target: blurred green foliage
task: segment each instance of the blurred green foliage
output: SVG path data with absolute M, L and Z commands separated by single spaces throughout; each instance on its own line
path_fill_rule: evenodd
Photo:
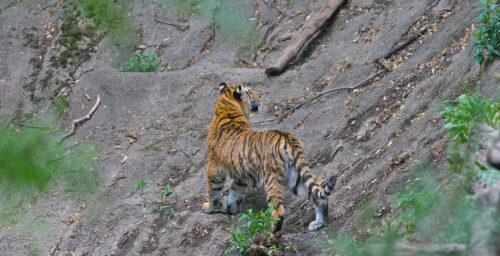
M 131 0 L 72 0 L 64 3 L 65 8 L 77 9 L 77 15 L 82 14 L 84 18 L 91 20 L 101 34 L 107 36 L 112 44 L 119 49 L 132 49 L 137 41 L 135 22 L 131 14 L 130 9 Z
M 474 19 L 474 22 L 478 23 L 479 27 L 475 29 L 472 33 L 476 40 L 472 47 L 476 64 L 483 65 L 494 60 L 495 56 L 500 56 L 500 8 L 498 8 L 497 0 L 479 0 L 483 7 L 474 11 L 480 11 L 479 16 Z
M 427 164 L 414 164 L 408 179 L 408 186 L 395 195 L 394 208 L 381 219 L 375 218 L 377 211 L 374 203 L 369 201 L 364 203 L 359 212 L 357 224 L 353 233 L 345 232 L 338 232 L 326 240 L 325 247 L 331 253 L 337 255 L 431 255 L 427 252 L 423 254 L 405 252 L 398 244 L 414 241 L 428 245 L 451 244 L 467 244 L 471 225 L 481 213 L 483 206 L 476 201 L 473 188 L 475 182 L 480 179 L 487 183 L 498 181 L 500 176 L 496 170 L 490 170 L 478 162 L 474 162 L 474 158 L 478 154 L 480 133 L 477 124 L 486 124 L 494 128 L 500 128 L 500 100 L 488 98 L 483 99 L 469 91 L 462 94 L 454 101 L 443 101 L 441 112 L 445 118 L 444 127 L 450 140 L 447 150 L 447 175 L 438 180 L 436 168 Z
M 500 124 L 500 99 L 493 100 L 491 99 L 481 99 L 479 95 L 474 95 L 470 92 L 466 92 L 458 97 L 457 99 L 451 102 L 447 101 L 444 102 L 444 106 L 441 112 L 445 118 L 444 127 L 447 131 L 449 136 L 452 141 L 461 144 L 466 143 L 472 134 L 476 124 L 484 123 L 494 128 L 499 128 Z
M 98 184 L 97 178 L 92 168 L 99 151 L 95 146 L 88 142 L 68 149 L 56 142 L 62 134 L 57 133 L 58 129 L 53 126 L 53 119 L 45 117 L 34 121 L 28 122 L 19 128 L 11 128 L 0 123 L 0 174 L 0 227 L 8 227 L 21 221 L 28 222 L 30 209 L 41 198 L 48 197 L 52 192 L 56 191 L 65 198 L 76 201 L 86 200 L 91 195 Z
M 257 29 L 257 25 L 253 18 L 254 18 L 253 8 L 243 8 L 245 3 L 241 1 L 202 0 L 163 0 L 167 6 L 176 9 L 181 17 L 186 20 L 192 17 L 195 17 L 211 23 L 215 29 L 215 34 L 222 37 L 226 41 L 238 49 L 238 53 L 244 56 L 247 56 L 254 52 L 260 39 Z

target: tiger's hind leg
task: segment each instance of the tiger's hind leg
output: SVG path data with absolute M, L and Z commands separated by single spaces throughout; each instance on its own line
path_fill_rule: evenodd
M 298 195 L 309 200 L 309 201 L 313 206 L 315 210 L 315 220 L 310 223 L 307 230 L 314 231 L 318 230 L 328 224 L 328 201 L 324 199 L 319 199 L 312 195 L 305 186 L 302 182 L 300 182 L 296 191 Z
M 228 196 L 227 201 L 225 208 L 226 213 L 231 214 L 235 214 L 239 212 L 239 208 L 245 194 L 247 187 L 245 183 L 241 181 L 237 180 L 233 180 Z
M 284 185 L 283 176 L 274 173 L 265 179 L 264 184 L 264 188 L 266 192 L 267 205 L 269 207 L 273 206 L 274 208 L 270 216 L 277 219 L 273 222 L 273 226 L 274 232 L 280 231 L 282 227 L 282 222 L 285 214 L 285 210 L 282 201 L 283 191 Z
M 222 212 L 222 197 L 221 192 L 224 186 L 226 175 L 224 171 L 216 166 L 209 160 L 207 167 L 207 184 L 208 200 L 204 203 L 202 208 L 204 212 L 210 214 L 218 212 Z
M 328 224 L 328 201 L 324 199 L 318 199 L 314 197 L 310 197 L 310 201 L 313 205 L 315 209 L 315 220 L 311 222 L 308 226 L 308 230 L 313 231 L 315 231 L 319 229 Z
M 322 227 L 327 225 L 328 221 L 328 201 L 324 199 L 320 199 L 316 198 L 313 194 L 311 194 L 304 184 L 297 170 L 294 165 L 287 164 L 285 171 L 285 174 L 287 183 L 287 187 L 295 194 L 309 200 L 312 205 L 314 206 L 316 215 L 315 220 L 310 223 L 308 227 L 309 231 L 314 231 L 319 229 Z

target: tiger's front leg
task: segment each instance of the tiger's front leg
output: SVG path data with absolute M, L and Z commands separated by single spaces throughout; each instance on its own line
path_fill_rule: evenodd
M 207 184 L 208 200 L 204 203 L 202 208 L 204 212 L 210 214 L 218 212 L 222 212 L 222 197 L 221 192 L 224 186 L 226 176 L 224 171 L 216 166 L 209 160 L 207 167 Z

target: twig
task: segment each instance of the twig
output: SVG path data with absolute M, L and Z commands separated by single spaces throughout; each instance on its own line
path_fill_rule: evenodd
M 182 31 L 188 30 L 190 27 L 189 23 L 188 25 L 184 25 L 176 24 L 171 22 L 160 20 L 156 18 L 153 20 L 159 23 L 165 24 L 173 26 Z
M 340 149 L 343 149 L 343 146 L 338 146 L 340 147 L 337 147 L 335 151 L 329 159 L 329 161 L 327 162 L 332 162 L 335 156 L 336 156 Z
M 91 101 L 92 100 L 90 96 L 87 94 L 86 89 L 84 89 L 83 93 L 85 97 L 88 101 Z
M 226 253 L 227 248 L 229 245 L 229 240 L 227 240 L 226 239 L 225 244 L 220 254 L 218 255 L 220 256 L 224 255 L 225 251 Z
M 97 98 L 96 102 L 92 109 L 90 110 L 88 114 L 81 118 L 73 120 L 72 123 L 72 125 L 70 131 L 63 136 L 57 143 L 60 144 L 63 140 L 72 135 L 75 131 L 75 126 L 83 122 L 90 119 L 99 106 L 100 104 L 100 95 L 98 95 Z
M 118 181 L 122 179 L 128 178 L 125 176 L 121 176 L 116 178 L 115 178 L 108 187 L 114 186 L 117 182 Z
M 278 120 L 288 116 L 290 113 L 296 110 L 301 107 L 307 103 L 325 95 L 336 91 L 345 90 L 352 90 L 362 86 L 368 82 L 375 77 L 385 72 L 387 70 L 382 69 L 361 82 L 353 86 L 349 87 L 343 87 L 335 88 L 325 91 L 310 98 L 302 102 L 279 116 L 278 117 L 262 121 L 250 123 L 253 124 L 259 124 Z
M 40 11 L 44 11 L 43 10 L 48 8 L 51 7 L 58 6 L 59 3 L 57 2 L 58 3 L 53 3 L 45 5 L 46 6 L 41 7 Z
M 187 238 L 187 234 L 180 242 L 177 246 L 178 249 L 186 240 Z
M 389 51 L 385 54 L 379 57 L 374 59 L 367 62 L 365 63 L 374 63 L 379 62 L 379 60 L 385 59 L 390 56 L 397 52 L 408 45 L 414 41 L 419 37 L 427 30 L 427 26 L 425 26 L 419 30 L 416 35 L 413 36 L 409 38 L 403 42 L 399 44 L 394 48 Z
M 337 176 L 341 174 L 352 167 L 353 166 L 358 162 L 363 159 L 365 158 L 360 158 L 358 159 L 344 168 L 342 170 L 338 172 Z
M 211 22 L 210 29 L 210 36 L 205 42 L 203 45 L 202 49 L 200 50 L 200 54 L 204 52 L 208 46 L 208 45 L 212 39 L 213 40 L 215 36 L 215 17 L 220 8 L 222 3 L 220 2 L 223 0 L 216 0 L 216 5 L 212 12 Z
M 212 39 L 214 39 L 215 35 L 215 26 L 213 21 L 210 26 L 210 36 L 205 42 L 203 45 L 202 50 L 201 48 L 200 53 L 202 53 L 207 49 L 209 44 Z

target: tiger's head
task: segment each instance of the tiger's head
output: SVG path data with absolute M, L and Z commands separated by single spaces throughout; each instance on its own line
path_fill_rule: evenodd
M 247 116 L 249 112 L 260 112 L 261 109 L 260 94 L 256 91 L 251 88 L 244 85 L 238 85 L 230 86 L 223 82 L 219 85 L 220 97 L 227 97 L 234 100 L 240 107 L 244 111 Z

